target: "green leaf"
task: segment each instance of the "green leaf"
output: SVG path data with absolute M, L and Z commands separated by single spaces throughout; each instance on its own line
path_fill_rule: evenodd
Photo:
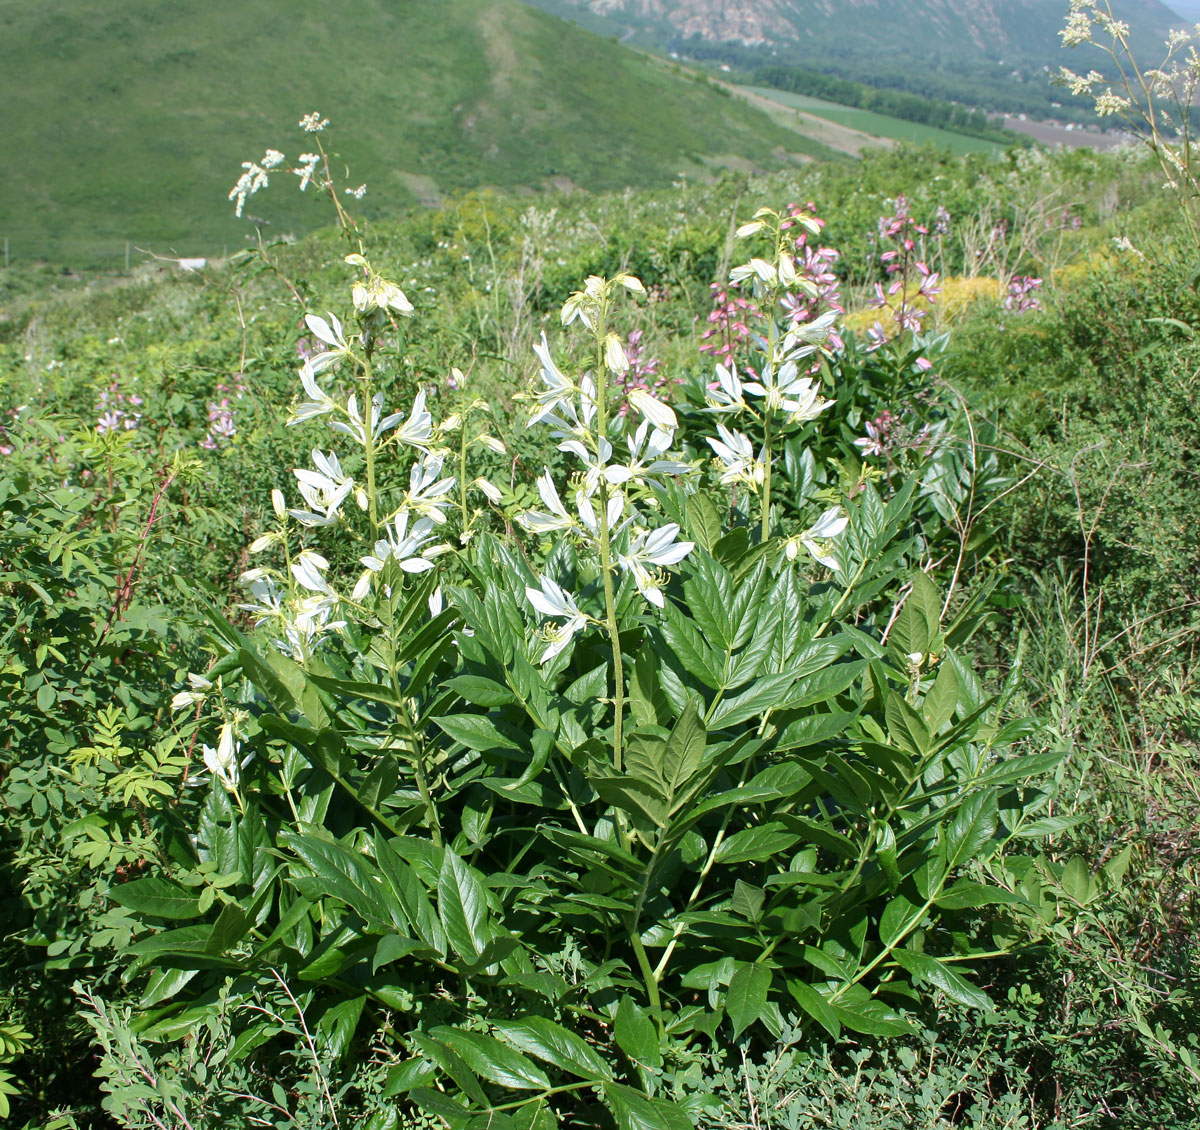
M 643 1008 L 636 1004 L 630 996 L 624 994 L 618 1007 L 614 1025 L 614 1037 L 618 1045 L 635 1065 L 656 1068 L 662 1065 L 662 1053 L 657 1029 Z
M 836 1040 L 840 1037 L 841 1025 L 836 1008 L 830 1004 L 816 989 L 806 983 L 798 981 L 788 981 L 788 989 L 802 1009 L 815 1020 Z
M 328 1009 L 321 1017 L 316 1026 L 316 1040 L 318 1047 L 335 1060 L 341 1058 L 349 1048 L 366 1000 L 365 995 L 359 995 L 339 1003 Z
M 474 1073 L 455 1051 L 440 1041 L 419 1029 L 412 1032 L 409 1037 L 412 1043 L 422 1055 L 453 1080 L 468 1099 L 484 1107 L 490 1105 L 482 1088 Z M 420 1091 L 413 1091 L 412 1096 L 413 1100 L 424 1106 L 424 1104 L 418 1097 Z
M 673 728 L 664 751 L 661 775 L 669 798 L 689 782 L 701 766 L 706 748 L 707 735 L 695 701 L 691 699 Z
M 529 1016 L 509 1021 L 493 1021 L 493 1027 L 506 1041 L 519 1049 L 569 1073 L 584 1079 L 607 1080 L 612 1078 L 611 1070 L 603 1058 L 579 1036 L 565 1028 L 543 1017 Z
M 952 664 L 943 663 L 940 667 L 936 679 L 921 703 L 921 713 L 929 733 L 936 734 L 953 716 L 957 708 L 960 692 L 959 682 Z
M 367 858 L 335 841 L 284 831 L 280 837 L 312 873 L 319 883 L 322 891 L 346 904 L 378 932 L 390 932 L 401 923 L 391 912 L 383 896 L 383 886 L 377 880 L 378 873 Z
M 961 878 L 953 886 L 942 893 L 935 901 L 938 907 L 950 910 L 977 908 L 989 905 L 1015 903 L 1026 903 L 1022 897 L 1004 889 Z
M 201 916 L 198 894 L 172 881 L 154 876 L 149 876 L 112 887 L 109 893 L 113 901 L 140 914 L 175 920 L 193 919 Z
M 446 1044 L 462 1059 L 475 1074 L 500 1086 L 518 1089 L 547 1090 L 552 1085 L 544 1072 L 523 1055 L 501 1042 L 489 1036 L 446 1026 L 440 1026 L 430 1030 L 430 1035 Z
M 722 864 L 728 864 L 751 861 L 764 861 L 794 846 L 800 837 L 796 833 L 788 831 L 780 823 L 772 823 L 739 831 L 721 843 L 714 854 L 714 862 Z
M 891 1008 L 881 1001 L 873 1000 L 852 1002 L 840 1003 L 835 1006 L 838 1018 L 844 1026 L 854 1031 L 869 1035 L 884 1037 L 907 1035 L 912 1032 L 912 1027 Z
M 614 1082 L 606 1082 L 603 1089 L 606 1101 L 615 1118 L 618 1130 L 694 1130 L 694 1123 L 678 1105 L 662 1100 L 651 1098 L 633 1089 Z
M 888 698 L 886 709 L 886 718 L 888 733 L 893 743 L 912 754 L 922 756 L 928 752 L 931 746 L 931 734 L 923 720 L 904 699 L 900 693 L 893 691 Z
M 474 705 L 488 708 L 508 704 L 516 701 L 512 691 L 493 680 L 485 677 L 472 675 L 461 675 L 447 681 L 447 685 L 466 701 Z
M 438 913 L 449 943 L 457 954 L 471 961 L 477 960 L 493 936 L 484 889 L 469 867 L 453 851 L 446 849 L 438 883 Z
M 160 958 L 170 955 L 177 956 L 197 957 L 206 953 L 211 933 L 211 925 L 191 925 L 154 934 L 126 948 L 123 952 L 126 956 L 149 956 Z
M 967 799 L 958 810 L 946 834 L 946 852 L 948 869 L 953 869 L 969 859 L 976 858 L 981 849 L 990 842 L 995 832 L 997 823 L 997 801 L 995 791 L 977 793 Z
M 499 749 L 518 750 L 522 748 L 515 739 L 501 732 L 491 720 L 483 715 L 464 715 L 437 717 L 432 721 L 452 738 L 472 750 L 483 752 Z
M 372 961 L 372 973 L 378 972 L 380 968 L 413 952 L 424 948 L 423 944 L 412 939 L 398 934 L 388 934 L 382 938 L 376 948 L 374 957 Z
M 445 932 L 426 890 L 412 867 L 399 856 L 377 831 L 374 840 L 374 853 L 381 872 L 401 914 L 416 938 L 423 942 L 440 957 L 445 957 L 448 943 Z
M 1096 896 L 1097 888 L 1086 861 L 1081 856 L 1074 856 L 1068 861 L 1061 874 L 1060 883 L 1065 894 L 1073 901 L 1081 906 L 1086 905 Z
M 686 510 L 689 533 L 704 550 L 711 551 L 722 534 L 723 526 L 719 512 L 710 498 L 705 494 L 698 492 L 687 497 Z
M 742 963 L 737 969 L 730 981 L 725 1000 L 726 1011 L 733 1026 L 735 1040 L 752 1024 L 763 1015 L 772 981 L 772 973 L 767 967 L 757 964 Z
M 903 896 L 898 895 L 888 902 L 880 917 L 880 938 L 885 946 L 894 945 L 919 923 L 917 912 L 919 908 Z
M 854 712 L 816 713 L 784 724 L 772 745 L 775 750 L 782 751 L 807 747 L 829 741 L 846 733 L 857 716 Z
M 986 994 L 969 982 L 950 966 L 929 955 L 905 949 L 895 950 L 892 956 L 907 971 L 946 993 L 948 997 L 961 1004 L 986 1011 L 991 1011 L 993 1006 Z
M 781 709 L 798 709 L 830 701 L 845 691 L 857 681 L 868 663 L 865 659 L 835 664 L 806 676 L 798 683 L 796 688 L 780 706 Z
M 1087 816 L 1067 816 L 1047 816 L 1027 824 L 1014 833 L 1015 838 L 1038 838 L 1044 836 L 1057 835 L 1087 821 Z
M 713 689 L 720 688 L 722 681 L 717 673 L 719 666 L 715 653 L 708 647 L 692 622 L 672 603 L 668 602 L 664 611 L 662 630 L 664 642 L 674 657 L 687 673 Z
M 386 1074 L 382 1094 L 385 1098 L 407 1093 L 432 1081 L 436 1073 L 435 1069 L 425 1058 L 412 1058 L 390 1068 Z

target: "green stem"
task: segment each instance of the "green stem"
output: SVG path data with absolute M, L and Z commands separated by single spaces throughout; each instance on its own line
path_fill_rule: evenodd
M 617 617 L 613 577 L 614 569 L 611 536 L 607 521 L 607 509 L 609 498 L 607 480 L 601 475 L 599 482 L 599 550 L 605 600 L 605 625 L 612 649 L 614 694 L 613 759 L 614 768 L 620 773 L 623 766 L 623 730 L 625 699 L 623 662 Z M 605 359 L 605 334 L 607 307 L 606 300 L 600 307 L 595 329 L 596 353 L 595 381 L 597 416 L 597 447 L 607 439 L 608 421 L 607 387 L 608 381 Z
M 764 413 L 764 445 L 765 463 L 762 502 L 761 529 L 761 541 L 765 543 L 769 536 L 769 527 L 772 483 L 773 439 L 771 427 L 771 414 L 769 406 Z
M 464 413 L 460 428 L 459 475 L 459 490 L 461 521 L 461 528 L 460 533 L 465 534 L 469 524 L 469 515 L 467 499 L 467 484 L 466 480 L 467 464 L 467 413 Z
M 771 496 L 773 472 L 773 446 L 774 438 L 771 426 L 771 419 L 774 408 L 769 395 L 763 407 L 764 437 L 764 475 L 761 523 L 761 541 L 765 543 L 769 537 Z M 765 307 L 768 312 L 768 339 L 767 362 L 772 374 L 772 383 L 778 382 L 778 326 L 775 314 L 777 291 L 770 290 Z
M 369 514 L 373 542 L 378 536 L 379 526 L 377 508 L 375 470 L 375 441 L 373 433 L 372 420 L 373 373 L 370 360 L 365 358 L 362 362 L 363 374 L 363 395 L 364 403 L 362 407 L 365 433 L 364 449 L 366 468 Z

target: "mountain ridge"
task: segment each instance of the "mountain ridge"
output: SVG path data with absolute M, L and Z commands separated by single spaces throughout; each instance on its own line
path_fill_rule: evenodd
M 963 50 L 983 58 L 1043 56 L 1048 60 L 1060 54 L 1057 33 L 1065 18 L 1066 4 L 1056 0 L 909 0 L 901 4 L 888 0 L 533 0 L 537 5 L 566 16 L 578 10 L 661 41 L 663 36 L 753 47 L 828 46 L 849 52 L 923 44 L 929 52 Z M 1137 48 L 1161 44 L 1168 30 L 1185 22 L 1160 0 L 1114 0 L 1115 15 L 1129 22 Z

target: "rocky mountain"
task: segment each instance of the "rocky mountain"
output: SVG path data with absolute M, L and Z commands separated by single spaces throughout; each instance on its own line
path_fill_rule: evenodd
M 920 56 L 953 53 L 987 59 L 1055 60 L 1060 53 L 1057 32 L 1062 26 L 1067 5 L 1064 0 L 534 0 L 540 6 L 565 14 L 581 13 L 606 21 L 627 36 L 680 45 L 690 40 L 809 53 L 828 49 L 840 54 L 864 54 L 897 49 Z M 1183 21 L 1159 0 L 1112 0 L 1115 14 L 1129 23 L 1136 47 L 1151 52 L 1160 47 L 1169 29 Z

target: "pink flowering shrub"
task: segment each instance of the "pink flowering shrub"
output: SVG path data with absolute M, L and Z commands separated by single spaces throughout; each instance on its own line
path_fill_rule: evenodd
M 1042 308 L 1037 294 L 1042 285 L 1043 279 L 1034 277 L 1017 275 L 1012 277 L 1008 286 L 1008 292 L 1004 302 L 1005 309 L 1011 312 L 1019 314 Z
M 938 273 L 930 269 L 926 260 L 924 238 L 930 233 L 928 228 L 917 223 L 910 213 L 907 198 L 898 195 L 893 202 L 893 214 L 878 219 L 878 237 L 880 245 L 886 247 L 879 257 L 885 268 L 888 278 L 886 292 L 882 283 L 877 283 L 870 304 L 873 309 L 890 312 L 896 334 L 907 332 L 917 333 L 927 312 L 916 300 L 923 299 L 931 305 L 941 292 Z M 877 321 L 870 333 L 873 343 L 878 347 L 891 335 L 882 321 Z M 948 225 L 950 217 L 938 215 L 938 222 Z
M 629 412 L 628 395 L 635 390 L 657 394 L 661 391 L 679 383 L 679 378 L 671 378 L 659 372 L 660 359 L 646 355 L 642 329 L 635 329 L 629 333 L 623 348 L 629 368 L 615 378 L 623 394 L 619 415 L 624 416 Z
M 142 416 L 139 410 L 143 405 L 143 399 L 134 392 L 124 392 L 121 386 L 121 377 L 115 373 L 112 380 L 100 393 L 97 406 L 98 416 L 96 428 L 100 434 L 123 430 L 132 430 L 137 428 Z
M 207 403 L 208 432 L 200 444 L 203 449 L 211 450 L 216 449 L 220 440 L 229 440 L 237 432 L 233 417 L 233 404 L 244 396 L 245 387 L 240 378 L 241 374 L 234 374 L 230 382 L 219 382 L 216 387 L 216 398 Z

